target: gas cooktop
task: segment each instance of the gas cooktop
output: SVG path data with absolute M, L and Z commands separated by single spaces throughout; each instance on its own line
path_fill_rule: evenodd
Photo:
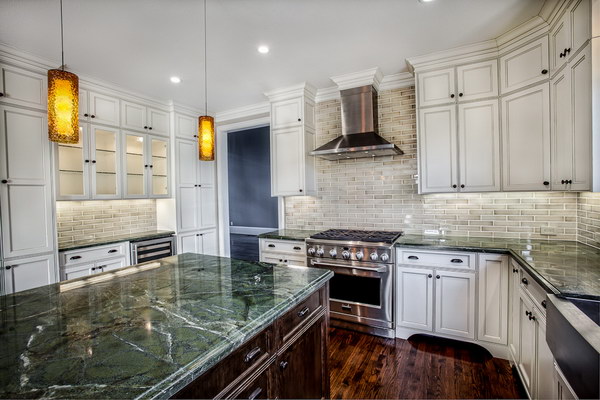
M 384 243 L 392 244 L 402 235 L 402 231 L 377 231 L 359 230 L 337 229 L 331 229 L 312 235 L 311 239 L 333 240 L 340 241 L 357 241 L 361 242 Z

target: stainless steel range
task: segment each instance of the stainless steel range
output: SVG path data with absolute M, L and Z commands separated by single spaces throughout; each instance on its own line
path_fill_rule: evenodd
M 394 337 L 393 298 L 393 276 L 395 256 L 393 249 L 394 242 L 401 236 L 401 232 L 349 230 L 331 229 L 314 235 L 307 239 L 307 266 L 328 269 L 335 273 L 330 282 L 330 316 L 332 326 L 342 327 L 387 337 Z

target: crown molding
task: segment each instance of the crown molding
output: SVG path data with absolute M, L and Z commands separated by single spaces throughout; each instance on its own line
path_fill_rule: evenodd
M 216 113 L 215 116 L 215 122 L 220 123 L 227 121 L 241 119 L 246 119 L 250 117 L 255 117 L 260 116 L 266 114 L 270 114 L 270 103 L 266 101 L 264 102 L 258 103 L 247 106 L 240 107 Z
M 549 29 L 549 25 L 545 20 L 538 16 L 536 16 L 507 32 L 497 38 L 498 53 L 501 55 L 506 52 L 511 51 L 516 47 L 521 46 L 534 39 L 548 33 Z
M 446 65 L 460 63 L 468 63 L 488 58 L 497 56 L 497 46 L 495 39 L 485 41 L 441 51 L 405 59 L 410 72 L 412 73 L 416 70 L 438 68 Z
M 277 89 L 263 93 L 271 102 L 276 101 L 284 100 L 301 96 L 307 97 L 309 99 L 314 100 L 317 94 L 317 90 L 314 86 L 307 82 L 303 82 L 303 83 L 283 88 Z
M 400 72 L 402 73 L 393 74 L 384 76 L 380 85 L 379 90 L 388 90 L 406 87 L 413 86 L 415 83 L 414 76 L 409 72 Z
M 538 15 L 550 25 L 552 25 L 562 10 L 567 4 L 570 0 L 546 0 L 543 5 Z
M 337 86 L 339 90 L 343 90 L 363 86 L 372 85 L 377 91 L 384 76 L 378 66 L 373 68 L 351 73 L 334 76 L 330 78 Z
M 317 94 L 315 98 L 315 102 L 320 103 L 326 101 L 335 100 L 339 100 L 340 98 L 340 94 L 339 90 L 337 86 L 331 86 L 331 87 L 319 89 L 317 90 Z

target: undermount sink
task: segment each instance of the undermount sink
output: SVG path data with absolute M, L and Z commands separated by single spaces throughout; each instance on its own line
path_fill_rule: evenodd
M 600 301 L 569 297 L 562 298 L 548 294 L 546 339 L 556 361 L 567 380 L 579 398 L 600 398 Z

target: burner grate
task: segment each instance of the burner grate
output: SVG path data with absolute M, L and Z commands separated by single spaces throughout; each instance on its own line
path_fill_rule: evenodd
M 330 229 L 311 236 L 312 239 L 334 240 L 345 241 L 377 242 L 392 243 L 402 235 L 402 232 L 398 231 L 371 231 L 357 230 L 335 229 Z

